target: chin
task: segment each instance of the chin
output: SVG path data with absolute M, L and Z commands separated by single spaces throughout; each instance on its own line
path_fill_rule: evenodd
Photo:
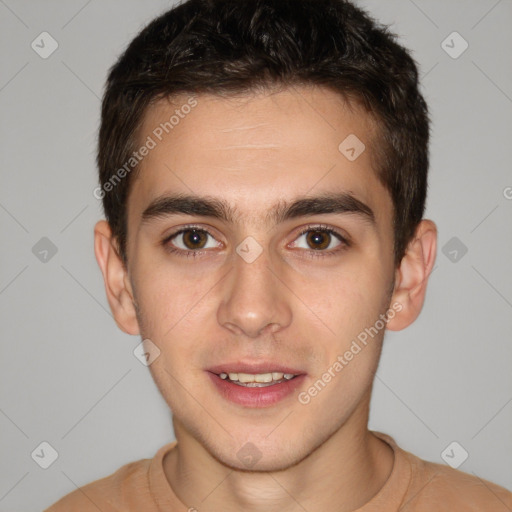
M 298 438 L 295 442 L 293 437 L 289 436 L 285 439 L 277 437 L 271 440 L 266 438 L 268 432 L 263 435 L 248 436 L 246 432 L 241 438 L 234 435 L 233 442 L 223 446 L 216 445 L 209 448 L 210 453 L 220 462 L 226 466 L 237 471 L 260 472 L 273 472 L 285 470 L 301 461 L 309 454 L 303 438 Z

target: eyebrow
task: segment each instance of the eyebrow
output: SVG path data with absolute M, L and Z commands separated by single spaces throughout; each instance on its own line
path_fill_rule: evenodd
M 373 226 L 375 226 L 375 215 L 371 208 L 348 192 L 341 193 L 327 193 L 312 197 L 299 197 L 291 202 L 279 201 L 267 212 L 266 219 L 267 223 L 278 224 L 287 220 L 297 218 L 321 214 L 347 214 L 356 215 Z M 236 219 L 240 216 L 237 209 L 233 207 L 223 200 L 215 197 L 176 194 L 159 197 L 152 201 L 142 214 L 142 224 L 148 223 L 152 220 L 180 214 L 209 217 L 221 220 L 231 224 L 236 224 Z

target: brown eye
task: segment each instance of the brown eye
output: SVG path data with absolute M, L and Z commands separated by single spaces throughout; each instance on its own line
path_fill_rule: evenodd
M 183 228 L 166 239 L 163 243 L 170 251 L 177 250 L 177 251 L 188 252 L 200 251 L 202 249 L 209 249 L 219 246 L 215 243 L 215 239 L 207 230 L 196 228 Z
M 183 232 L 183 242 L 187 249 L 200 249 L 204 247 L 207 241 L 207 233 L 197 230 L 188 230 Z
M 307 242 L 311 248 L 315 250 L 319 250 L 324 249 L 329 246 L 331 239 L 331 234 L 323 231 L 318 231 L 311 230 L 307 234 L 306 238 Z
M 348 241 L 336 231 L 328 227 L 318 226 L 314 227 L 309 227 L 303 230 L 298 237 L 292 244 L 292 247 L 304 249 L 311 251 L 316 251 L 328 254 L 333 254 L 337 250 L 349 245 Z

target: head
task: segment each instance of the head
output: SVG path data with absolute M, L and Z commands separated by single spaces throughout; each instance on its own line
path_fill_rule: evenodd
M 250 440 L 263 455 L 258 465 L 262 470 L 294 464 L 350 422 L 365 425 L 371 387 L 386 327 L 399 330 L 412 323 L 421 310 L 428 276 L 435 258 L 435 225 L 423 218 L 427 185 L 429 125 L 426 104 L 418 89 L 418 71 L 409 53 L 396 42 L 395 37 L 350 3 L 340 0 L 189 0 L 154 20 L 132 42 L 110 71 L 103 101 L 98 157 L 101 196 L 107 220 L 96 227 L 96 256 L 104 274 L 108 299 L 119 327 L 130 334 L 139 334 L 161 352 L 149 368 L 174 414 L 175 429 L 190 436 L 226 465 L 244 467 L 237 453 Z M 262 407 L 247 407 L 227 400 L 212 382 L 225 365 L 259 362 L 290 367 L 301 375 L 292 393 L 281 401 Z M 291 409 L 294 419 L 274 429 Z M 350 360 L 338 358 L 351 351 Z

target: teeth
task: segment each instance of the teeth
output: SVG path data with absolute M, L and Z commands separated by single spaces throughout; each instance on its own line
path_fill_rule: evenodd
M 237 381 L 244 384 L 249 383 L 270 383 L 274 381 L 280 381 L 284 378 L 286 381 L 291 379 L 296 375 L 292 374 L 284 374 L 280 372 L 273 372 L 258 374 L 234 373 L 230 373 L 228 374 L 223 372 L 219 374 L 220 378 L 225 380 L 229 378 L 229 380 L 233 381 Z
M 257 380 L 256 377 L 260 377 L 260 375 L 252 375 L 243 373 L 239 373 L 237 374 L 238 378 L 237 380 L 242 383 L 254 382 Z

